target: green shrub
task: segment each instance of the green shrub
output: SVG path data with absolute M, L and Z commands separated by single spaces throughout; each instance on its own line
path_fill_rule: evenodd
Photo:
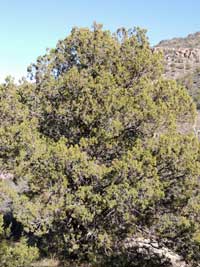
M 10 240 L 9 242 L 5 237 L 3 233 L 4 233 L 2 216 L 0 216 L 1 225 L 0 228 L 1 239 L 0 244 L 0 259 L 1 267 L 29 267 L 32 262 L 38 258 L 38 249 L 35 247 L 31 247 L 27 245 L 27 242 L 25 238 L 22 238 L 20 241 L 14 242 Z

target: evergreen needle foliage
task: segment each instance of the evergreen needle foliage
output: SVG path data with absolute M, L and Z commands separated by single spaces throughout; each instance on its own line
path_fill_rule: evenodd
M 107 260 L 120 254 L 120 244 L 128 237 L 154 238 L 195 265 L 200 259 L 199 251 L 200 241 L 200 186 L 199 181 L 200 165 L 199 142 L 193 134 L 180 134 L 177 129 L 181 122 L 192 122 L 196 114 L 195 107 L 185 88 L 173 81 L 162 78 L 162 56 L 160 52 L 152 51 L 144 30 L 137 28 L 132 30 L 120 29 L 115 33 L 102 29 L 102 25 L 94 23 L 92 29 L 84 28 L 73 28 L 70 35 L 58 43 L 56 47 L 37 59 L 28 69 L 31 82 L 24 81 L 17 87 L 10 78 L 0 86 L 0 169 L 14 178 L 3 181 L 0 193 L 9 200 L 9 212 L 16 225 L 21 226 L 20 236 L 26 236 L 30 244 L 36 244 L 42 255 L 56 254 L 62 260 L 93 263 L 106 265 Z M 23 240 L 19 246 L 22 256 L 37 255 L 33 247 L 29 252 Z M 136 260 L 130 263 L 125 266 L 140 266 Z M 113 266 L 123 266 L 114 261 Z M 21 261 L 17 266 L 22 266 Z

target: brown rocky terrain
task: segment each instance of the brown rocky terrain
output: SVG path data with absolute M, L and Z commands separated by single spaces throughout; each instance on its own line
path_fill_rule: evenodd
M 190 34 L 186 37 L 182 38 L 174 38 L 170 40 L 166 40 L 162 41 L 157 45 L 155 46 L 154 50 L 162 50 L 164 55 L 165 63 L 165 76 L 171 78 L 175 79 L 179 81 L 184 84 L 193 98 L 197 105 L 197 108 L 200 109 L 200 32 L 196 32 L 198 33 Z
M 157 46 L 156 48 L 155 46 L 155 50 L 161 50 L 163 51 L 166 65 L 165 66 L 165 76 L 177 79 L 187 74 L 192 73 L 197 69 L 200 68 L 200 49 L 198 48 L 177 48 Z
M 155 50 L 162 50 L 164 54 L 166 66 L 165 67 L 165 73 L 167 77 L 178 78 L 179 78 L 189 73 L 193 72 L 197 69 L 200 68 L 200 32 L 196 32 L 198 33 L 190 34 L 186 37 L 182 38 L 174 38 L 170 40 L 166 40 L 162 41 L 158 44 L 155 46 Z
M 175 79 L 182 84 L 188 89 L 189 93 L 192 97 L 197 106 L 198 112 L 197 118 L 193 125 L 182 125 L 181 130 L 186 133 L 189 129 L 195 132 L 199 137 L 200 133 L 200 32 L 193 33 L 195 34 L 190 34 L 186 37 L 182 38 L 174 38 L 170 40 L 163 40 L 153 48 L 156 50 L 160 50 L 164 53 L 165 68 L 164 75 L 166 78 L 170 78 Z

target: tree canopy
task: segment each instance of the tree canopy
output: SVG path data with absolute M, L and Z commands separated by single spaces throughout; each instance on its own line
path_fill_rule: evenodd
M 153 238 L 180 255 L 195 266 L 199 262 L 200 230 L 200 216 L 199 179 L 200 165 L 199 142 L 193 133 L 184 134 L 179 131 L 179 127 L 182 122 L 192 122 L 196 114 L 195 106 L 185 88 L 174 81 L 162 78 L 162 54 L 151 49 L 145 31 L 138 28 L 127 30 L 123 27 L 113 34 L 95 23 L 92 28 L 73 28 L 70 35 L 63 40 L 59 41 L 55 49 L 49 50 L 46 55 L 40 57 L 28 69 L 30 81 L 24 81 L 17 85 L 10 79 L 0 86 L 0 167 L 2 173 L 11 175 L 14 189 L 5 193 L 11 201 L 11 213 L 16 223 L 22 226 L 21 235 L 26 236 L 29 243 L 37 245 L 43 255 L 55 254 L 61 259 L 94 263 L 111 266 L 123 266 L 113 260 L 121 253 L 119 247 L 128 237 Z M 124 262 L 124 266 L 140 266 L 135 258 L 135 262 Z M 4 179 L 4 186 L 10 182 Z M 144 265 L 152 264 L 147 261 Z M 108 262 L 111 257 L 113 262 Z

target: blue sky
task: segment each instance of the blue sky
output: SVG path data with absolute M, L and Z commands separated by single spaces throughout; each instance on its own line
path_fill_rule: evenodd
M 145 0 L 81 0 L 10 0 L 0 0 L 0 82 L 9 74 L 13 76 L 17 79 L 23 75 L 26 75 L 26 67 L 40 55 L 44 54 L 47 47 L 54 47 L 58 39 L 61 39 L 68 35 L 73 26 L 86 26 L 90 27 L 94 21 L 104 24 L 104 28 L 109 29 L 113 31 L 121 26 L 131 27 L 138 26 L 148 29 L 148 34 L 151 44 L 155 44 L 161 40 L 186 35 L 200 30 L 200 0 Z

